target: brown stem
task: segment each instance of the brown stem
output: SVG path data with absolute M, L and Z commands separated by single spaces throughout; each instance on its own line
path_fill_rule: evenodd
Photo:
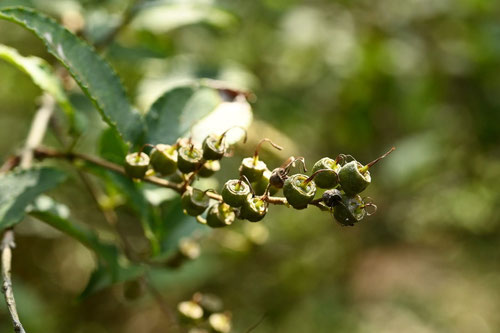
M 255 161 L 258 157 L 259 151 L 263 143 L 267 142 L 269 143 L 275 148 L 279 150 L 280 150 L 284 149 L 280 146 L 271 141 L 269 138 L 265 138 L 261 140 L 260 140 L 256 147 L 254 154 L 254 159 Z
M 248 185 L 252 194 L 252 198 L 253 197 L 255 196 L 255 192 L 252 186 L 250 181 L 249 180 L 245 175 L 241 175 L 240 178 L 240 184 L 243 179 Z
M 366 172 L 370 167 L 371 167 L 391 153 L 397 148 L 393 147 L 391 149 L 381 156 L 374 160 L 369 163 L 363 167 L 358 170 L 362 173 Z
M 305 180 L 304 181 L 304 182 L 302 183 L 307 184 L 313 180 L 316 176 L 316 175 L 320 173 L 329 171 L 329 172 L 333 171 L 330 169 L 320 169 L 315 172 Z
M 35 150 L 35 156 L 40 159 L 47 158 L 56 158 L 65 159 L 72 162 L 75 159 L 80 159 L 87 162 L 101 167 L 118 173 L 126 176 L 124 169 L 120 166 L 111 162 L 89 155 L 79 153 L 65 152 L 61 152 L 45 147 L 40 147 Z M 184 193 L 184 191 L 192 189 L 189 185 L 184 188 L 182 183 L 175 183 L 158 177 L 151 176 L 142 180 L 161 187 L 173 189 L 180 194 Z M 265 201 L 270 204 L 279 205 L 288 205 L 287 199 L 280 197 L 268 197 Z M 215 193 L 207 192 L 206 195 L 212 199 L 222 202 L 223 200 L 221 195 Z
M 280 167 L 284 169 L 285 169 L 288 174 L 289 170 L 294 163 L 298 161 L 300 161 L 302 164 L 304 173 L 305 172 L 307 172 L 307 170 L 304 157 L 296 157 L 292 156 Z

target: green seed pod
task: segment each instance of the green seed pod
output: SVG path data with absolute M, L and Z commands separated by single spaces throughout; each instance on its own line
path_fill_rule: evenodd
M 124 168 L 127 175 L 132 178 L 139 179 L 143 179 L 148 169 L 150 159 L 148 155 L 142 152 L 140 153 L 132 153 L 127 155 L 126 158 Z
M 203 316 L 203 310 L 201 306 L 195 302 L 193 301 L 186 301 L 179 303 L 177 306 L 177 310 L 181 320 L 184 322 L 189 323 L 196 322 L 200 320 Z
M 345 226 L 352 226 L 364 218 L 366 214 L 365 204 L 363 200 L 358 194 L 354 196 L 350 197 L 345 196 L 340 204 L 336 205 L 334 209 L 334 216 L 337 221 L 341 224 Z
M 342 166 L 339 172 L 339 181 L 342 189 L 348 196 L 352 196 L 356 194 L 361 193 L 371 182 L 371 178 L 369 170 L 371 167 L 387 156 L 395 150 L 395 147 L 392 147 L 389 151 L 364 166 L 360 163 L 354 160 Z
M 208 207 L 210 198 L 206 194 L 206 193 L 198 189 L 190 188 L 184 192 L 181 198 L 181 204 L 186 214 L 193 216 L 197 216 L 203 213 Z
M 263 175 L 259 181 L 255 182 L 252 183 L 252 187 L 257 195 L 263 195 L 265 192 L 269 184 L 272 173 L 270 170 L 265 170 L 267 171 L 264 171 Z M 269 195 L 274 195 L 280 190 L 274 186 L 270 186 L 269 191 Z
M 202 160 L 202 152 L 200 149 L 190 146 L 181 146 L 178 150 L 178 167 L 181 172 L 185 174 L 195 171 L 199 167 Z
M 363 174 L 360 170 L 363 166 L 362 164 L 356 161 L 351 161 L 340 168 L 339 175 L 339 181 L 342 189 L 348 196 L 352 196 L 356 194 L 360 193 L 365 190 L 367 186 L 371 183 L 371 178 L 370 173 L 367 169 Z
M 243 159 L 239 169 L 240 175 L 247 177 L 250 182 L 255 182 L 259 181 L 262 177 L 264 172 L 268 170 L 266 164 L 262 161 L 258 160 L 258 158 L 250 157 Z
M 227 147 L 218 136 L 214 135 L 208 135 L 204 140 L 202 145 L 203 153 L 203 158 L 206 160 L 221 160 L 224 155 L 226 151 Z
M 219 203 L 211 206 L 207 214 L 207 218 L 206 219 L 207 223 L 210 227 L 215 228 L 224 227 L 230 225 L 234 222 L 235 218 L 235 214 L 232 208 L 227 204 L 223 203 Z
M 318 187 L 324 189 L 330 189 L 334 187 L 338 184 L 338 180 L 337 175 L 340 169 L 340 165 L 334 160 L 328 157 L 324 157 L 316 162 L 313 167 L 312 170 L 313 173 L 321 169 L 332 170 L 328 172 L 323 172 L 317 175 L 314 180 L 317 186 Z
M 220 162 L 216 160 L 207 160 L 209 161 L 205 162 L 198 172 L 198 176 L 203 177 L 205 178 L 210 177 L 220 170 Z
M 245 219 L 251 222 L 258 222 L 262 220 L 265 216 L 267 212 L 268 208 L 268 204 L 260 197 L 255 196 L 255 197 L 251 194 L 249 194 L 244 202 L 242 206 L 238 217 L 241 219 Z
M 305 181 L 309 179 L 308 176 L 301 174 L 295 174 L 287 178 L 284 184 L 283 193 L 287 200 L 290 205 L 297 209 L 301 209 L 306 208 L 308 204 L 312 201 L 316 193 L 316 186 L 313 180 L 307 182 Z
M 229 180 L 225 183 L 221 193 L 224 202 L 232 207 L 241 207 L 244 203 L 249 193 L 250 195 L 250 189 L 249 185 L 242 181 L 235 179 L 233 180 Z
M 169 145 L 159 144 L 152 150 L 150 157 L 150 161 L 151 165 L 156 172 L 162 175 L 166 176 L 171 174 L 175 172 L 177 168 L 177 152 L 174 147 Z

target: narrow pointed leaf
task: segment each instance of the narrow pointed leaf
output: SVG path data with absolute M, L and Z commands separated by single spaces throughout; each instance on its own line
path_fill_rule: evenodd
M 16 49 L 0 44 L 0 58 L 12 64 L 31 77 L 32 80 L 39 88 L 53 96 L 68 117 L 73 127 L 74 125 L 74 109 L 64 91 L 60 80 L 54 73 L 52 68 L 44 59 L 33 56 L 22 56 Z
M 117 130 L 126 141 L 137 142 L 143 133 L 143 123 L 139 113 L 132 106 L 119 79 L 111 67 L 96 53 L 94 49 L 52 19 L 39 13 L 34 10 L 20 7 L 0 8 L 0 19 L 11 21 L 20 25 L 31 31 L 44 42 L 49 52 L 63 64 L 89 98 L 94 102 L 104 121 Z

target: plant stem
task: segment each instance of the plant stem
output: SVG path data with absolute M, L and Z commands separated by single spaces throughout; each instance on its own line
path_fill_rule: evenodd
M 18 161 L 21 168 L 27 168 L 31 167 L 34 155 L 34 150 L 42 141 L 45 134 L 54 109 L 55 101 L 51 95 L 45 93 L 41 99 L 41 105 L 34 117 L 27 138 L 25 146 Z M 9 312 L 13 322 L 15 332 L 22 333 L 26 333 L 20 321 L 14 296 L 11 278 L 12 250 L 15 246 L 15 238 L 13 228 L 9 228 L 4 233 L 0 248 L 1 253 L 2 275 L 3 283 L 2 287 Z M 14 168 L 18 163 L 12 163 L 8 167 Z
M 26 333 L 20 321 L 19 316 L 17 312 L 16 304 L 13 292 L 11 277 L 12 250 L 15 246 L 14 237 L 14 231 L 11 229 L 7 229 L 4 234 L 3 239 L 1 245 L 1 250 L 2 276 L 3 282 L 2 289 L 5 295 L 5 298 L 8 309 L 13 322 L 14 331 L 20 333 Z
M 44 147 L 38 147 L 35 151 L 35 156 L 40 159 L 49 158 L 55 158 L 64 159 L 71 161 L 79 159 L 126 176 L 124 169 L 121 166 L 100 158 L 80 153 L 68 152 L 62 152 Z M 187 190 L 192 190 L 192 185 L 184 186 L 184 183 L 176 183 L 154 176 L 143 178 L 143 181 L 162 187 L 173 189 L 180 194 L 182 194 Z M 281 197 L 272 197 L 270 196 L 265 199 L 266 203 L 277 205 L 288 205 L 287 200 Z M 212 199 L 223 202 L 223 200 L 221 195 L 207 191 L 206 195 Z M 325 210 L 321 203 L 312 203 L 312 205 L 316 206 L 322 210 Z
M 55 100 L 51 95 L 45 94 L 41 97 L 42 101 L 42 105 L 37 111 L 33 119 L 29 133 L 26 142 L 25 146 L 21 155 L 20 166 L 22 168 L 28 168 L 31 166 L 33 157 L 33 151 L 42 141 L 54 109 Z

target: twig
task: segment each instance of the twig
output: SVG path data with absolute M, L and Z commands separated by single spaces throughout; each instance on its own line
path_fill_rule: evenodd
M 41 107 L 37 111 L 33 119 L 29 133 L 26 142 L 24 149 L 21 155 L 20 166 L 22 168 L 29 168 L 31 165 L 33 157 L 33 150 L 38 146 L 39 146 L 45 134 L 46 130 L 54 109 L 55 99 L 50 95 L 46 93 L 41 96 L 42 103 Z
M 66 152 L 62 152 L 45 147 L 39 147 L 35 149 L 35 156 L 40 159 L 49 158 L 59 158 L 71 161 L 78 159 L 82 160 L 101 167 L 121 174 L 126 175 L 124 168 L 121 166 L 100 158 L 80 153 Z M 158 186 L 172 189 L 181 194 L 188 190 L 192 189 L 192 186 L 173 182 L 154 176 L 149 176 L 142 180 Z M 269 204 L 280 205 L 284 205 L 288 206 L 288 203 L 286 199 L 281 197 L 274 197 L 270 196 L 265 199 Z M 223 201 L 221 195 L 207 191 L 206 195 L 212 199 L 219 201 Z M 315 200 L 311 204 L 325 211 L 329 209 L 320 202 Z
M 14 237 L 14 233 L 12 229 L 7 229 L 4 234 L 1 246 L 2 277 L 3 281 L 2 289 L 5 295 L 5 298 L 8 309 L 13 322 L 14 331 L 20 333 L 26 333 L 20 321 L 19 316 L 17 312 L 16 304 L 12 288 L 11 273 L 12 250 L 15 246 Z
M 23 151 L 18 161 L 21 168 L 27 168 L 31 167 L 34 154 L 34 150 L 42 141 L 46 131 L 54 109 L 55 101 L 51 95 L 45 93 L 41 99 L 42 105 L 37 111 L 32 122 Z M 20 321 L 16 306 L 11 279 L 12 250 L 15 246 L 15 239 L 13 229 L 9 227 L 4 233 L 1 245 L 2 276 L 3 282 L 2 288 L 5 295 L 5 299 L 13 322 L 15 332 L 26 333 Z M 10 168 L 15 166 L 15 159 L 9 165 Z
M 257 322 L 249 328 L 246 332 L 246 333 L 250 333 L 252 331 L 256 328 L 262 323 L 266 316 L 266 314 L 263 314 L 261 318 L 260 318 L 258 322 Z
M 135 262 L 135 255 L 130 244 L 127 239 L 126 236 L 118 226 L 118 217 L 113 209 L 106 209 L 101 203 L 101 199 L 104 195 L 102 190 L 97 186 L 93 182 L 89 175 L 78 169 L 77 173 L 90 196 L 108 224 L 113 228 L 120 239 L 123 250 L 128 259 Z M 50 126 L 56 138 L 66 151 L 71 151 L 74 141 L 72 144 L 68 144 L 68 142 L 59 123 L 55 117 L 51 117 Z

